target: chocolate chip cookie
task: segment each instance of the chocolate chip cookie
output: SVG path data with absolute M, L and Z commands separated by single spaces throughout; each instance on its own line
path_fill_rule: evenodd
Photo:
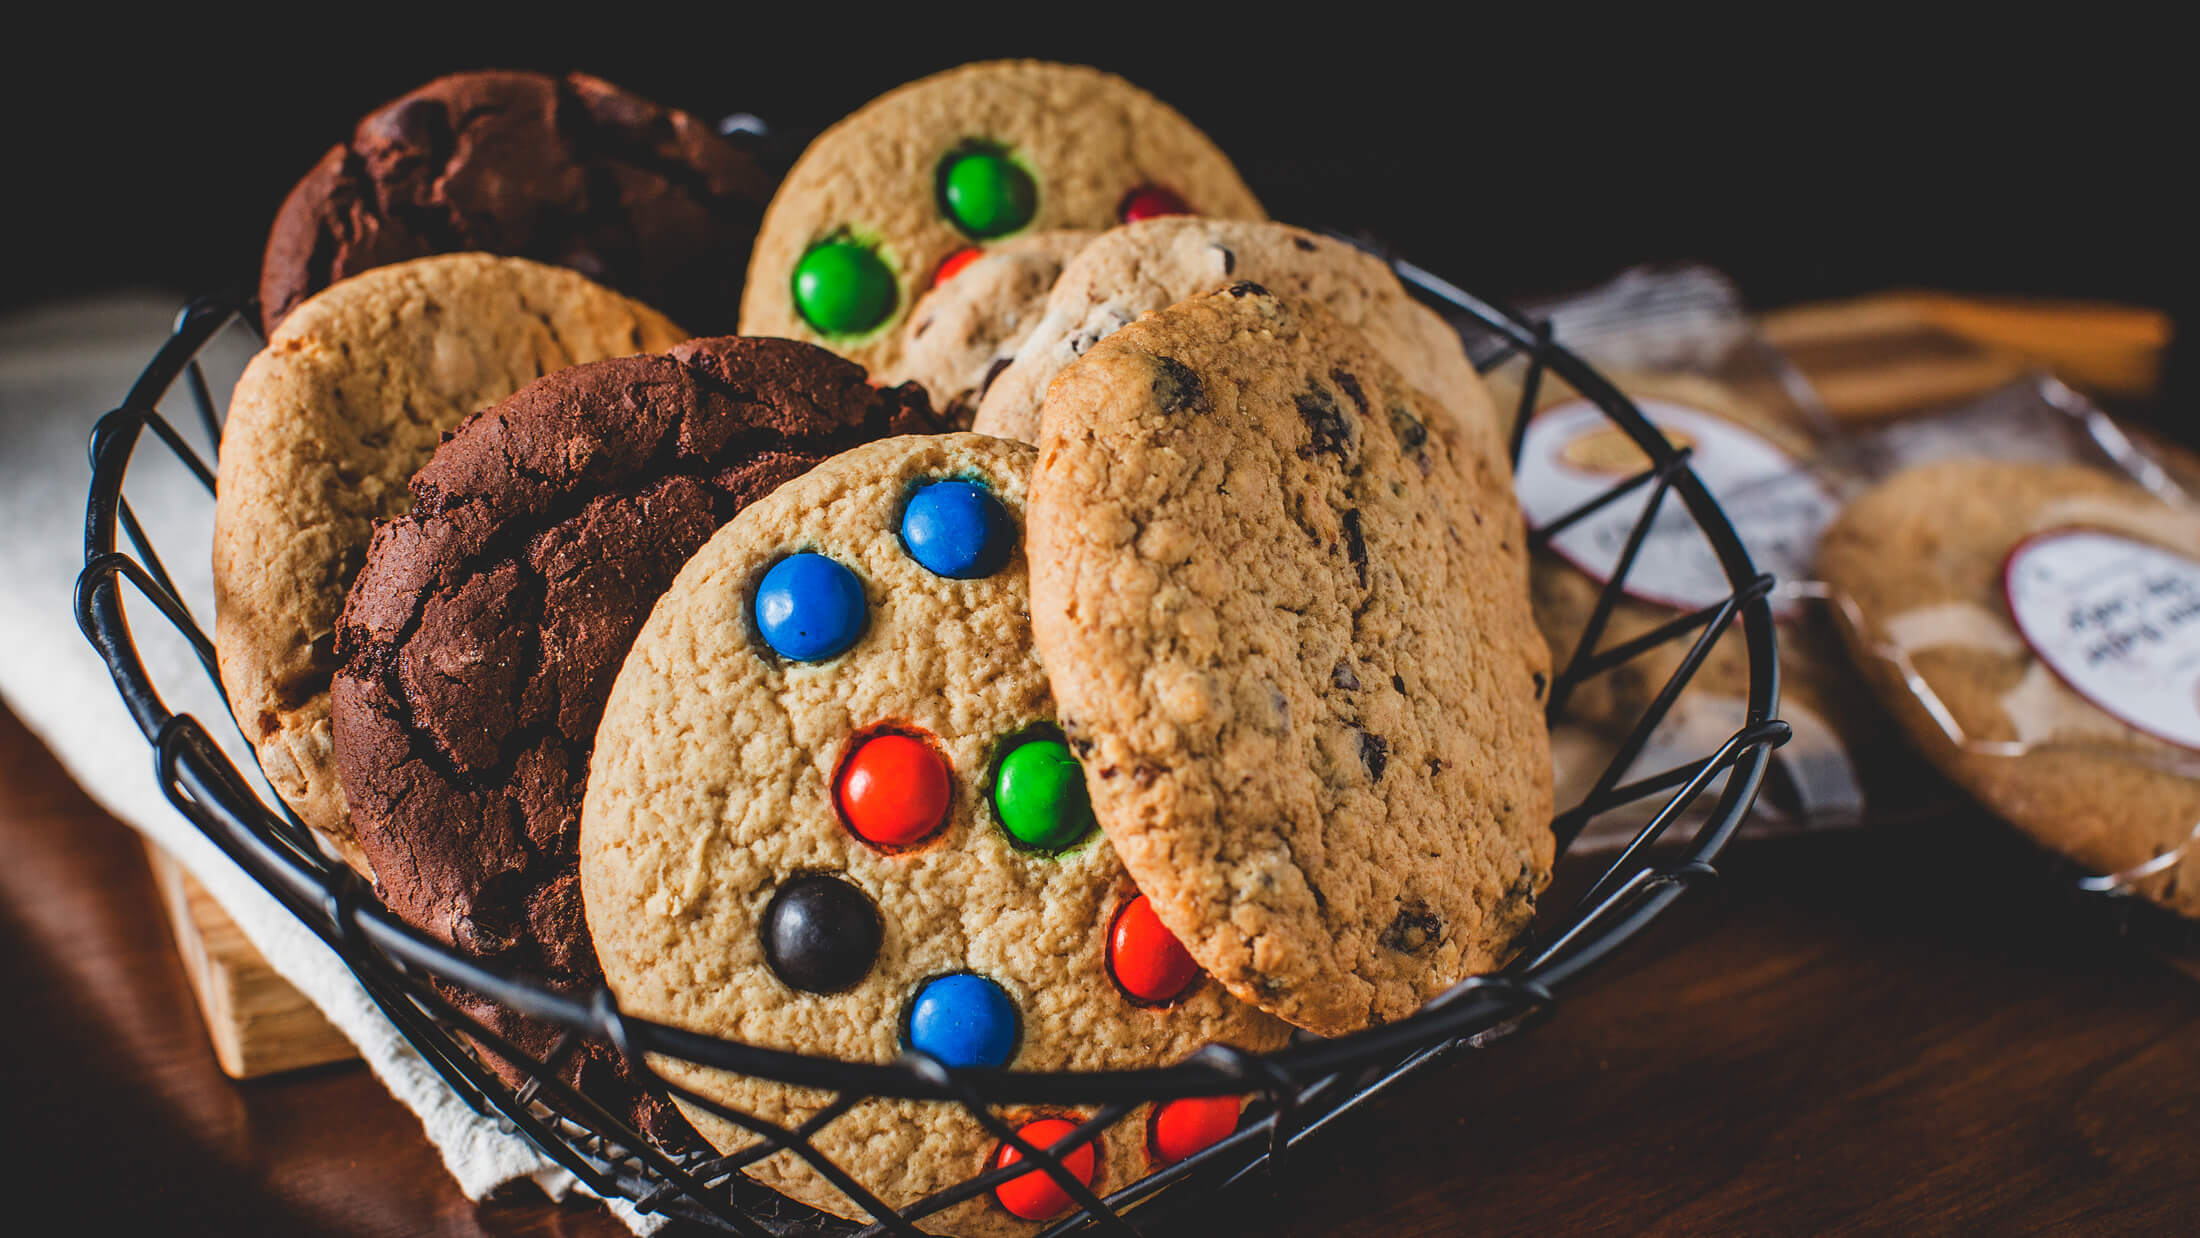
M 688 556 L 739 510 L 834 453 L 884 435 L 933 428 L 921 391 L 911 387 L 877 390 L 855 364 L 798 342 L 717 337 L 686 342 L 664 355 L 618 358 L 566 369 L 529 385 L 465 422 L 412 479 L 413 510 L 378 527 L 341 619 L 332 700 L 335 746 L 351 817 L 386 903 L 402 917 L 473 955 L 567 989 L 600 982 L 581 910 L 575 851 L 586 766 L 604 701 L 634 635 Z M 657 1117 L 619 1078 L 616 1054 L 592 1044 L 574 1061 L 579 1081 L 602 1099 Z M 468 995 L 459 998 L 471 1014 L 540 1056 L 558 1031 Z
M 1087 230 L 1064 230 L 1012 238 L 981 252 L 971 251 L 970 258 L 921 298 L 902 329 L 905 337 L 897 361 L 881 376 L 892 381 L 917 381 L 931 394 L 934 404 L 951 424 L 967 429 L 986 388 L 1002 372 L 1039 321 L 1044 305 L 1065 263 L 1098 233 Z
M 412 504 L 406 481 L 463 418 L 545 374 L 573 364 L 670 347 L 686 335 L 661 314 L 570 271 L 518 259 L 464 253 L 381 267 L 315 295 L 287 317 L 242 375 L 231 400 L 220 453 L 213 547 L 217 655 L 229 706 L 271 784 L 298 815 L 359 868 L 365 863 L 346 815 L 329 729 L 328 698 L 338 616 L 377 519 L 401 514 Z
M 819 136 L 797 160 L 765 213 L 743 293 L 741 331 L 819 342 L 882 373 L 894 369 L 903 343 L 900 325 L 944 264 L 960 251 L 1036 230 L 1095 229 L 1160 214 L 1190 213 L 1233 218 L 1263 218 L 1260 205 L 1219 148 L 1175 110 L 1117 76 L 1088 67 L 1032 61 L 998 61 L 966 65 L 904 85 L 872 101 Z
M 1208 971 L 1241 997 L 1313 1031 L 1332 1035 L 1403 1017 L 1458 980 L 1503 962 L 1553 864 L 1552 770 L 1542 709 L 1551 665 L 1526 597 L 1520 520 L 1504 472 L 1352 330 L 1322 309 L 1243 282 L 1148 315 L 1102 339 L 1054 380 L 1043 410 L 1030 525 L 1034 635 L 1062 706 L 1062 727 L 1085 766 L 1097 817 L 1161 919 Z
M 1031 641 L 1023 537 L 1031 447 L 973 434 L 883 440 L 837 456 L 744 510 L 688 563 L 649 619 L 617 679 L 598 736 L 581 827 L 581 883 L 593 940 L 623 1010 L 702 1032 L 851 1061 L 888 1062 L 907 1049 L 956 1067 L 1087 1071 L 1171 1064 L 1216 1039 L 1258 1050 L 1280 1046 L 1289 1030 L 1208 981 L 1152 915 L 1097 827 Z M 867 1098 L 815 1133 L 821 1151 L 896 1208 L 995 1165 L 999 1143 L 955 1105 Z M 1102 1195 L 1199 1146 L 1187 1125 L 1219 1139 L 1236 1124 L 1237 1099 L 1192 1102 L 1223 1113 L 1187 1124 L 1185 1103 L 1142 1107 L 1069 1155 L 1070 1167 Z M 1070 1197 L 1042 1175 L 1029 1174 L 919 1222 L 925 1229 L 970 1236 L 1029 1233 L 1070 1209 Z M 831 1093 L 658 1060 L 666 1078 L 753 1115 L 794 1126 L 832 1101 Z M 782 1151 L 746 1172 L 807 1203 L 852 1218 L 863 1211 L 802 1160 Z M 1090 1108 L 1013 1107 L 1002 1115 L 1029 1140 L 1050 1145 L 1092 1115 Z M 686 1103 L 695 1128 L 726 1153 L 754 1144 L 754 1134 Z
M 347 142 L 331 148 L 285 199 L 268 238 L 259 288 L 263 324 L 270 333 L 303 300 L 331 284 L 375 267 L 432 254 L 471 251 L 523 257 L 571 268 L 709 332 L 732 329 L 749 251 L 772 181 L 750 156 L 719 136 L 707 122 L 587 75 L 486 71 L 440 77 L 366 115 Z

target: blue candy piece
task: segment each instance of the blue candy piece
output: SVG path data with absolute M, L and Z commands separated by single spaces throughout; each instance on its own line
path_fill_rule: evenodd
M 818 661 L 837 655 L 851 646 L 865 629 L 866 611 L 862 586 L 851 569 L 826 556 L 806 552 L 787 556 L 766 572 L 754 600 L 754 618 L 764 639 L 778 654 L 795 661 Z
M 1015 1052 L 1018 1030 L 1017 1012 L 1010 998 L 997 982 L 975 974 L 961 973 L 936 978 L 922 987 L 909 1011 L 908 1038 L 910 1048 L 929 1054 L 950 1067 L 996 1067 L 1004 1065 Z
M 964 481 L 943 481 L 926 484 L 912 495 L 905 509 L 901 527 L 902 541 L 913 558 L 938 576 L 961 579 L 983 578 L 1000 570 L 1009 559 L 1014 539 L 1010 518 L 1003 506 L 984 486 Z

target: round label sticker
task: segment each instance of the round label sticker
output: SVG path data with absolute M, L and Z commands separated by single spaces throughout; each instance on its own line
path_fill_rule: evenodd
M 1692 448 L 1692 468 L 1726 512 L 1759 570 L 1771 572 L 1782 586 L 1806 578 L 1818 537 L 1839 506 L 1824 486 L 1768 440 L 1732 422 L 1686 406 L 1655 400 L 1636 400 L 1637 407 L 1675 446 Z M 1648 456 L 1593 403 L 1575 398 L 1537 414 L 1525 432 L 1515 489 L 1531 528 L 1552 522 L 1651 466 Z M 1733 590 L 1712 547 L 1679 499 L 1669 495 L 1660 507 L 1623 585 L 1629 597 L 1691 611 L 1723 600 Z M 1651 492 L 1646 484 L 1560 531 L 1549 540 L 1551 549 L 1600 583 L 1609 580 Z M 1775 590 L 1775 611 L 1791 618 L 1794 601 Z
M 2102 531 L 2071 529 L 2043 533 L 2018 544 L 2005 561 L 2003 580 L 2008 607 L 2017 629 L 2036 655 L 2079 696 L 2128 726 L 2183 747 L 2200 749 L 2200 562 L 2144 542 Z

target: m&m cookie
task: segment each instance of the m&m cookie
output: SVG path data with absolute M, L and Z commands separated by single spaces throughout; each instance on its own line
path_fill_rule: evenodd
M 741 305 L 742 333 L 791 337 L 822 344 L 883 373 L 891 373 L 905 343 L 900 327 L 917 299 L 976 250 L 1044 229 L 1104 229 L 1125 221 L 1178 212 L 1258 220 L 1263 210 L 1222 151 L 1179 113 L 1121 78 L 1087 67 L 1031 61 L 974 63 L 905 85 L 869 103 L 815 139 L 791 170 L 767 210 L 753 251 Z
M 616 680 L 597 738 L 581 828 L 582 886 L 590 927 L 610 985 L 627 1012 L 752 1044 L 874 1063 L 917 1052 L 955 1069 L 1086 1070 L 1168 1065 L 1218 1040 L 1260 1051 L 1281 1046 L 1289 1030 L 1214 984 L 1150 915 L 1092 814 L 1081 766 L 1063 739 L 1047 678 L 1033 651 L 1023 535 L 1032 447 L 980 435 L 882 439 L 835 457 L 746 508 L 691 559 L 653 613 Z M 890 1205 L 902 1206 L 1018 1158 L 958 1106 L 871 1098 L 817 1131 L 817 1147 Z M 1061 1155 L 1102 1195 L 1235 1129 L 1237 1097 L 1198 1110 L 1143 1107 Z M 1030 1233 L 1073 1208 L 1074 1198 L 1047 1174 L 1030 1171 L 920 1223 L 959 1236 Z M 799 1124 L 833 1099 L 822 1092 L 658 1061 L 671 1081 L 774 1123 Z M 819 1208 L 859 1220 L 863 1211 L 805 1162 L 783 1151 L 746 1170 L 763 1183 Z M 1094 1113 L 1068 1106 L 1003 1112 L 1029 1142 L 1054 1147 Z M 754 1134 L 688 1104 L 685 1116 L 722 1152 L 755 1144 Z

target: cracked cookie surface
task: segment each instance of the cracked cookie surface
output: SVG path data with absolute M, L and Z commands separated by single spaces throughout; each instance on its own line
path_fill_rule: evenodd
M 1053 378 L 1093 344 L 1141 315 L 1242 280 L 1257 283 L 1283 298 L 1320 303 L 1333 317 L 1361 331 L 1377 354 L 1454 423 L 1474 448 L 1502 466 L 1506 453 L 1498 412 L 1455 332 L 1435 313 L 1414 299 L 1382 260 L 1345 242 L 1294 227 L 1262 221 L 1169 217 L 1128 224 L 1103 234 L 1069 260 L 1047 297 L 1042 315 L 1000 374 L 984 391 L 973 427 L 979 431 L 1036 443 L 1042 402 Z
M 1552 865 L 1552 773 L 1542 709 L 1551 665 L 1526 597 L 1520 517 L 1506 477 L 1350 330 L 1320 309 L 1241 283 L 1146 316 L 1098 342 L 1054 381 L 1043 409 L 1030 530 L 1034 631 L 1103 827 L 1164 922 L 1209 972 L 1239 995 L 1305 1028 L 1331 1035 L 1403 1017 L 1460 978 L 1498 965 L 1529 918 Z
M 221 444 L 212 553 L 218 663 L 230 707 L 270 783 L 299 816 L 363 872 L 366 866 L 345 810 L 330 732 L 328 690 L 335 668 L 336 622 L 378 519 L 399 515 L 412 505 L 406 482 L 461 420 L 543 375 L 575 364 L 671 347 L 687 335 L 659 313 L 572 272 L 522 260 L 460 253 L 378 268 L 317 294 L 287 318 L 249 365 L 232 395 Z
M 485 71 L 439 77 L 361 119 L 349 141 L 331 148 L 286 197 L 269 235 L 259 287 L 263 325 L 270 332 L 305 298 L 334 283 L 378 266 L 439 253 L 488 252 L 565 266 L 642 300 L 703 331 L 732 328 L 751 242 L 773 182 L 754 160 L 699 119 L 586 75 Z
M 386 903 L 402 917 L 475 956 L 567 989 L 601 982 L 581 914 L 576 855 L 583 778 L 605 699 L 634 634 L 689 555 L 741 509 L 835 452 L 885 435 L 932 428 L 929 412 L 915 388 L 873 389 L 859 366 L 795 341 L 716 337 L 683 343 L 666 354 L 618 358 L 566 369 L 520 390 L 462 424 L 412 479 L 413 510 L 378 527 L 342 615 L 332 699 L 335 746 L 353 821 Z M 664 1129 L 651 1098 L 633 1095 L 614 1053 L 591 1043 L 567 1071 L 600 1099 Z M 559 1030 L 521 1019 L 501 1006 L 455 991 L 453 1001 L 539 1057 Z
M 1093 1070 L 1172 1064 L 1216 1039 L 1257 1050 L 1281 1046 L 1289 1029 L 1201 978 L 1161 1003 L 1137 1004 L 1112 980 L 1108 937 L 1135 891 L 1105 836 L 1090 824 L 1046 850 L 1011 837 L 996 798 L 1018 746 L 1055 721 L 1048 681 L 1032 649 L 1022 538 L 1031 447 L 967 433 L 874 442 L 832 459 L 746 509 L 687 564 L 644 628 L 619 675 L 598 736 L 582 823 L 582 889 L 594 942 L 623 1011 L 756 1045 L 863 1062 L 892 1062 L 914 1036 L 916 994 L 931 980 L 958 977 L 1005 1000 L 1014 1029 L 998 1064 L 1013 1070 Z M 956 1105 L 873 1098 L 861 1101 L 814 1136 L 819 1150 L 896 1208 L 971 1177 L 988 1166 L 996 1141 Z M 831 560 L 858 582 L 862 615 L 852 645 L 806 662 L 779 654 L 757 597 L 795 555 Z M 903 538 L 919 490 L 941 480 L 982 487 L 1001 507 L 1006 556 L 966 579 L 935 574 Z M 910 838 L 881 846 L 859 832 L 872 818 L 846 799 L 851 771 L 876 737 L 916 738 L 947 785 Z M 791 1126 L 820 1111 L 833 1094 L 657 1059 L 668 1079 L 751 1114 Z M 815 958 L 775 955 L 774 909 L 784 891 L 823 881 L 853 934 L 827 933 Z M 1145 1105 L 1103 1132 L 1090 1185 L 1103 1195 L 1149 1172 Z M 862 1212 L 807 1163 L 780 1152 L 746 1171 L 809 1204 L 852 1218 Z M 989 1193 L 918 1222 L 925 1229 L 970 1237 L 1035 1232 L 1041 1223 L 1009 1214 Z M 724 1152 L 752 1145 L 755 1134 L 684 1103 L 695 1128 Z M 1006 1108 L 1012 1126 L 1040 1117 L 1090 1118 L 1092 1107 Z

